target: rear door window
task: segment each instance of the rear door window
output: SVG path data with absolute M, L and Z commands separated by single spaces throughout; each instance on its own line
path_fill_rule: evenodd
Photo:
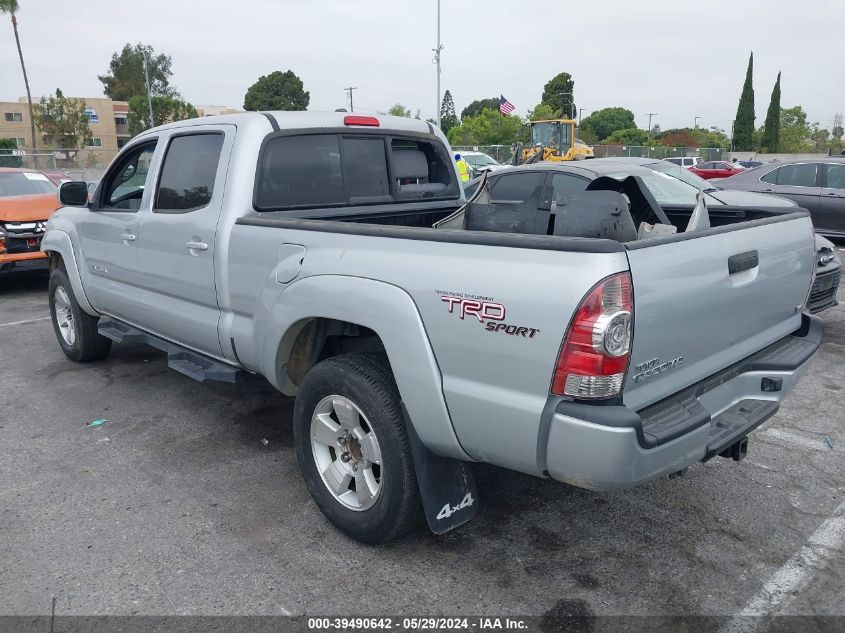
M 521 202 L 529 198 L 536 189 L 542 185 L 544 179 L 545 173 L 541 171 L 533 171 L 501 176 L 491 189 L 491 197 L 494 201 L 501 202 Z
M 555 200 L 562 194 L 585 191 L 590 181 L 583 178 L 571 174 L 559 173 L 555 173 L 552 177 L 553 196 Z
M 841 164 L 826 164 L 825 167 L 826 168 L 827 188 L 840 189 L 845 190 L 845 163 Z
M 154 212 L 188 212 L 208 205 L 212 198 L 224 137 L 220 132 L 179 136 L 174 137 L 168 146 L 161 171 L 154 207 Z
M 818 164 L 804 164 L 786 165 L 779 168 L 778 173 L 778 180 L 777 184 L 780 186 L 791 186 L 812 187 L 816 186 L 817 178 L 817 170 Z

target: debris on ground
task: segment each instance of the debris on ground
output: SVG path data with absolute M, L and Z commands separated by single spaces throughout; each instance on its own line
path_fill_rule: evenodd
M 86 425 L 86 428 L 90 428 L 102 426 L 109 421 L 105 419 L 98 419 L 90 422 Z
M 266 446 L 269 444 L 269 440 L 265 439 L 267 438 L 262 438 L 259 442 L 263 445 L 261 446 Z
M 827 435 L 825 435 L 824 438 L 826 443 L 830 449 L 833 449 L 833 444 L 831 438 Z

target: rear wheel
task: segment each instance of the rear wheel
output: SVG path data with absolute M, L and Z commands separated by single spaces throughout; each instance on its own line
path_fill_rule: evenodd
M 67 357 L 75 362 L 84 362 L 98 359 L 107 355 L 111 346 L 111 340 L 99 334 L 97 329 L 98 317 L 93 317 L 82 310 L 76 299 L 66 272 L 63 267 L 59 267 L 51 273 L 48 288 L 49 303 L 54 330 L 60 346 Z
M 294 411 L 294 430 L 298 463 L 310 492 L 317 505 L 332 524 L 350 537 L 368 544 L 382 544 L 393 540 L 414 526 L 418 522 L 420 501 L 397 389 L 386 359 L 378 354 L 356 353 L 334 357 L 319 363 L 307 373 L 297 396 Z

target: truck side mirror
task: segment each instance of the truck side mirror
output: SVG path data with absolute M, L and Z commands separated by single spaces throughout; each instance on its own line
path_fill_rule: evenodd
M 71 181 L 62 183 L 59 189 L 59 200 L 63 206 L 73 206 L 88 207 L 88 187 L 86 183 L 81 181 Z

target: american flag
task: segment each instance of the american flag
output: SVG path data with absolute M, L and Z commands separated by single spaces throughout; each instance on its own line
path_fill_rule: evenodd
M 507 116 L 515 110 L 515 106 L 510 102 L 502 95 L 500 95 L 500 99 L 499 108 L 501 114 Z

